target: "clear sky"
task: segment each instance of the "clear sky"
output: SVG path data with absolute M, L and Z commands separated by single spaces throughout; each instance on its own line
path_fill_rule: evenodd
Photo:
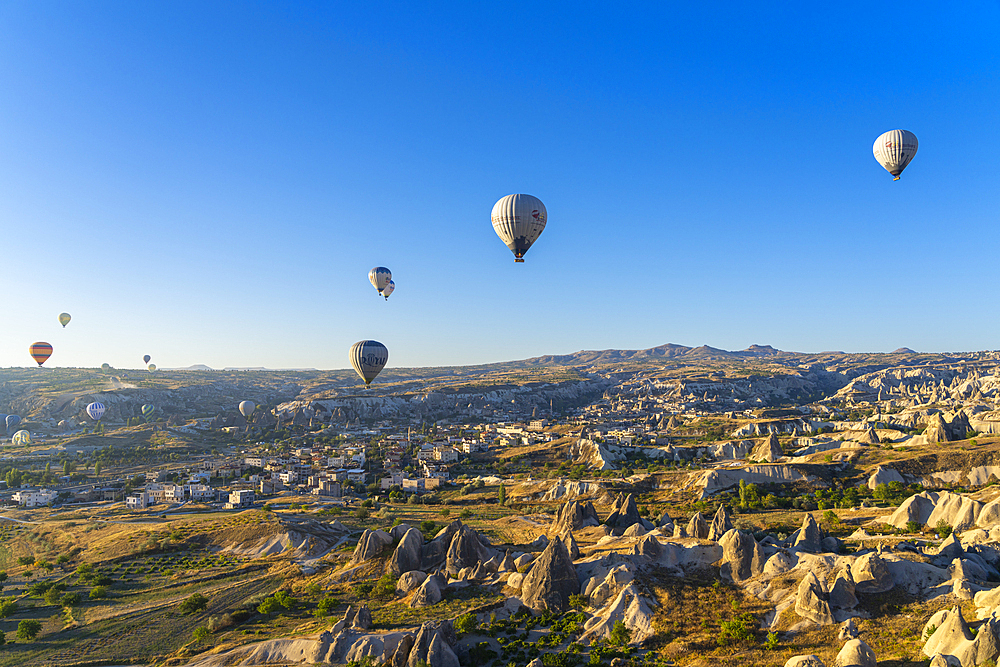
M 796 351 L 974 350 L 1000 348 L 996 271 L 1000 206 L 1000 3 L 939 3 L 603 3 L 63 2 L 0 2 L 0 365 L 31 365 L 26 347 L 38 339 L 56 346 L 50 365 L 138 367 L 147 352 L 161 368 L 191 365 L 344 368 L 350 343 L 369 337 L 386 343 L 393 366 L 483 363 L 587 349 L 644 348 L 669 342 L 740 349 L 755 343 Z M 489 224 L 493 202 L 514 191 L 534 194 L 547 205 L 548 227 L 520 265 Z M 920 138 L 919 153 L 897 183 L 875 162 L 870 147 L 880 132 L 908 128 Z M 374 265 L 390 267 L 398 288 L 386 303 L 366 281 Z M 62 310 L 74 317 L 65 330 L 56 321 Z

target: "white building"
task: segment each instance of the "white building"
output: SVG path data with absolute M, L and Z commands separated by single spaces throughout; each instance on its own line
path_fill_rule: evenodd
M 458 461 L 458 451 L 452 447 L 439 447 L 434 448 L 433 452 L 434 456 L 434 460 L 444 463 L 452 463 Z
M 142 491 L 137 494 L 126 496 L 125 503 L 127 509 L 134 510 L 146 509 L 149 504 L 149 495 L 144 491 Z
M 265 458 L 257 456 L 259 457 L 246 457 L 244 462 L 248 466 L 254 467 L 263 468 L 265 463 Z
M 236 509 L 249 507 L 253 506 L 255 499 L 254 491 L 248 489 L 233 491 L 229 494 L 228 501 L 225 505 L 225 509 Z
M 59 493 L 55 491 L 46 489 L 40 489 L 38 490 L 21 490 L 14 493 L 12 499 L 27 508 L 43 506 L 50 502 L 54 502 Z
M 299 480 L 299 473 L 295 471 L 285 471 L 277 475 L 280 481 L 287 486 L 297 484 Z
M 352 469 L 347 471 L 347 480 L 351 482 L 364 483 L 366 476 L 364 469 Z

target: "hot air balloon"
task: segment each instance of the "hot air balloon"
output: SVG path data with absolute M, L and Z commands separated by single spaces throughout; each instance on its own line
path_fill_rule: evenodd
M 15 433 L 12 438 L 12 444 L 19 446 L 25 446 L 31 443 L 31 437 L 29 431 L 25 430 L 20 430 Z
M 58 316 L 58 320 L 64 329 L 71 320 L 71 315 L 67 313 L 63 312 Z
M 899 180 L 902 172 L 914 157 L 918 148 L 918 140 L 911 131 L 895 129 L 884 133 L 877 138 L 873 146 L 873 154 L 876 160 L 893 176 L 895 180 Z
M 99 421 L 107 409 L 105 407 L 101 402 L 93 402 L 86 407 L 87 414 L 95 421 Z
M 144 404 L 141 409 L 143 417 L 147 419 L 147 420 L 153 415 L 155 411 L 155 407 L 151 404 Z
M 110 371 L 111 370 L 111 366 L 107 363 L 103 363 L 101 366 L 101 370 L 106 373 Z
M 382 292 L 382 296 L 383 295 L 387 301 L 389 297 L 393 292 L 395 287 L 394 281 L 389 280 Z
M 21 418 L 17 415 L 10 414 L 6 416 L 5 421 L 5 425 L 8 430 L 13 428 L 21 422 Z
M 149 372 L 151 372 L 155 371 L 157 367 L 156 366 L 155 364 L 149 364 L 148 367 L 147 366 Z
M 382 343 L 372 340 L 364 340 L 356 343 L 351 347 L 349 355 L 351 364 L 358 374 L 365 380 L 366 386 L 369 386 L 372 381 L 386 365 L 388 358 L 388 350 Z
M 392 275 L 390 269 L 383 267 L 373 267 L 369 273 L 369 279 L 372 285 L 378 290 L 379 294 L 382 294 L 386 286 L 391 279 Z
M 151 358 L 151 356 L 147 354 L 143 356 L 143 362 L 147 364 L 150 362 Z
M 522 263 L 524 255 L 545 229 L 547 214 L 544 204 L 537 198 L 526 194 L 512 194 L 502 198 L 493 207 L 491 217 L 495 232 L 515 255 L 515 262 Z
M 29 347 L 29 352 L 40 368 L 51 355 L 54 350 L 49 343 L 43 342 L 36 342 Z
M 244 400 L 239 405 L 239 410 L 244 417 L 248 419 L 253 413 L 257 406 L 251 401 Z

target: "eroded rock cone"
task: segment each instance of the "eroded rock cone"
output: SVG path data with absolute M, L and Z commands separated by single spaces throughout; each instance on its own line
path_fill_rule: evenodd
M 642 520 L 637 509 L 633 494 L 628 495 L 616 502 L 611 513 L 605 523 L 613 529 L 623 530 L 635 524 L 641 524 Z
M 795 612 L 800 616 L 821 625 L 834 624 L 834 618 L 827 598 L 827 594 L 819 580 L 813 572 L 808 572 L 800 583 L 795 608 Z
M 561 507 L 551 530 L 553 534 L 561 535 L 568 530 L 572 531 L 591 526 L 595 526 L 601 523 L 591 501 L 583 504 L 570 500 Z
M 423 582 L 417 589 L 408 606 L 414 608 L 420 608 L 430 606 L 441 601 L 442 594 L 437 577 L 429 576 Z
M 761 574 L 766 560 L 758 544 L 751 534 L 732 529 L 722 537 L 719 543 L 723 548 L 723 556 L 721 560 L 720 574 L 733 581 L 739 583 Z
M 709 532 L 709 526 L 700 512 L 696 512 L 689 521 L 686 532 L 689 537 L 701 539 L 707 539 Z
M 720 505 L 713 519 L 707 539 L 718 541 L 729 531 L 733 529 L 731 517 L 727 508 L 725 505 Z
M 872 649 L 862 639 L 853 639 L 846 642 L 834 661 L 834 667 L 877 667 L 877 659 Z
M 566 548 L 571 560 L 576 560 L 580 555 L 579 547 L 571 532 L 567 531 L 560 538 Z
M 406 531 L 393 553 L 388 564 L 388 569 L 397 576 L 403 573 L 419 569 L 422 561 L 422 549 L 424 542 L 423 534 L 414 527 Z
M 570 595 L 578 593 L 580 587 L 575 568 L 566 547 L 561 540 L 552 540 L 532 566 L 530 570 L 524 578 L 520 588 L 522 601 L 525 605 L 534 609 L 561 613 L 567 609 Z
M 356 547 L 349 565 L 355 565 L 381 556 L 385 547 L 392 543 L 392 539 L 389 534 L 381 530 L 372 530 L 366 529 L 359 540 Z
M 894 586 L 895 581 L 885 562 L 873 551 L 856 559 L 851 567 L 851 574 L 854 581 L 856 591 L 865 594 L 886 592 Z
M 449 547 L 454 536 L 463 526 L 461 520 L 456 520 L 440 531 L 431 541 L 425 543 L 422 549 L 422 557 L 420 569 L 426 572 L 431 572 L 444 565 Z
M 474 567 L 480 563 L 490 559 L 493 554 L 480 540 L 478 534 L 471 528 L 463 525 L 455 534 L 448 549 L 446 556 L 446 569 L 449 575 L 457 575 L 460 570 L 466 567 Z
M 793 548 L 812 553 L 821 553 L 822 547 L 823 533 L 812 514 L 807 513 L 804 517 L 802 526 L 798 532 L 794 541 Z
M 768 437 L 755 447 L 750 456 L 753 461 L 762 461 L 770 463 L 778 461 L 784 454 L 777 437 L 776 433 L 770 433 Z
M 450 644 L 447 640 L 447 634 L 439 624 L 429 620 L 422 625 L 415 638 L 407 659 L 407 667 L 460 667 L 459 661 Z

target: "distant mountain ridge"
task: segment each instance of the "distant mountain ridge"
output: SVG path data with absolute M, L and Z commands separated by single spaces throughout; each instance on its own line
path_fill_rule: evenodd
M 753 345 L 742 351 L 729 351 L 705 345 L 693 347 L 670 343 L 643 350 L 613 350 L 585 351 L 564 355 L 546 355 L 525 360 L 525 363 L 542 365 L 549 364 L 569 365 L 574 364 L 613 363 L 619 361 L 664 358 L 679 358 L 693 360 L 754 358 L 779 356 L 791 354 L 777 349 L 769 345 Z

